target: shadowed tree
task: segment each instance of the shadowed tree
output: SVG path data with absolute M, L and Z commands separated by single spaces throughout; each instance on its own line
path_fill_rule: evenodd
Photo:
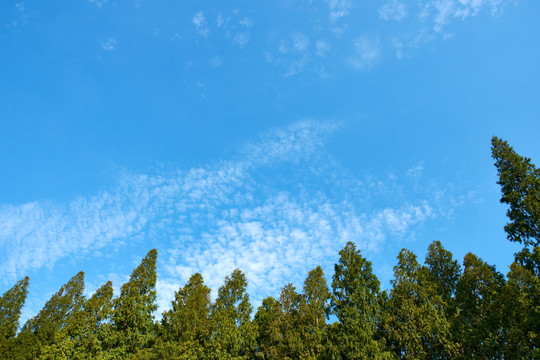
M 275 323 L 276 325 L 281 313 L 281 307 L 279 302 L 272 297 L 268 297 L 262 300 L 262 305 L 258 308 L 254 318 L 254 323 L 257 330 L 257 341 L 256 358 L 265 359 L 278 359 L 277 347 L 276 330 Z
M 462 359 L 480 358 L 485 359 L 502 358 L 503 337 L 501 296 L 505 282 L 502 274 L 496 271 L 494 266 L 489 265 L 472 253 L 468 253 L 464 259 L 464 271 L 457 285 L 457 291 L 456 298 L 460 311 L 454 331 L 458 341 L 462 345 L 461 354 Z

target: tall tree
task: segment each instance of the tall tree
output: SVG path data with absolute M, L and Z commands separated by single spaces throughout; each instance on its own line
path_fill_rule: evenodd
M 540 359 L 540 277 L 517 261 L 510 266 L 510 270 L 507 276 L 507 282 L 500 302 L 503 308 L 502 318 L 504 331 L 503 352 L 504 359 L 514 360 L 521 359 Z M 540 252 L 536 252 L 536 256 L 540 257 Z M 538 246 L 534 249 L 540 249 Z M 537 258 L 537 263 L 540 264 Z
M 153 312 L 157 309 L 156 300 L 156 271 L 157 249 L 151 249 L 143 259 L 138 267 L 134 269 L 130 277 L 129 281 L 122 285 L 119 297 L 113 300 L 112 320 L 114 332 L 108 342 L 110 342 L 110 348 L 109 352 L 118 356 L 127 356 L 127 354 L 133 354 L 142 349 L 150 347 L 155 337 L 156 326 L 154 322 Z
M 55 339 L 52 344 L 46 346 L 41 349 L 41 353 L 40 360 L 69 359 L 93 359 L 102 357 L 102 342 L 105 330 L 109 326 L 108 322 L 111 309 L 111 302 L 113 294 L 112 283 L 109 281 L 97 290 L 91 298 L 85 301 L 82 307 L 71 315 L 68 320 L 66 325 L 60 331 L 55 334 Z
M 17 337 L 16 348 L 20 358 L 35 359 L 39 357 L 42 349 L 53 344 L 57 339 L 56 334 L 67 325 L 71 317 L 75 313 L 80 310 L 84 302 L 84 272 L 80 272 L 64 284 L 46 303 L 37 315 L 25 323 Z
M 395 356 L 404 359 L 428 359 L 455 358 L 457 351 L 457 345 L 451 340 L 450 324 L 444 313 L 444 303 L 441 296 L 437 292 L 437 285 L 429 280 L 428 271 L 419 265 L 416 255 L 404 248 L 398 255 L 398 263 L 394 268 L 394 278 L 387 309 L 385 316 L 385 330 Z
M 247 280 L 244 273 L 237 268 L 231 275 L 226 277 L 224 285 L 219 288 L 217 299 L 211 310 L 211 318 L 214 329 L 214 333 L 212 337 L 212 343 L 207 348 L 208 351 L 215 353 L 217 358 L 223 357 L 227 358 L 242 359 L 252 358 L 255 348 L 256 330 L 250 319 L 252 308 L 247 291 Z
M 301 358 L 321 358 L 324 349 L 326 334 L 326 317 L 328 310 L 328 303 L 331 297 L 323 270 L 318 266 L 309 272 L 304 284 L 302 297 L 299 309 L 300 311 L 300 322 L 302 343 Z
M 256 342 L 257 346 L 256 351 L 256 358 L 263 359 L 279 359 L 277 348 L 279 333 L 276 329 L 276 325 L 278 322 L 281 315 L 281 307 L 279 301 L 278 301 L 272 297 L 268 297 L 263 300 L 254 317 L 254 324 L 257 330 L 257 335 Z
M 486 359 L 503 358 L 502 347 L 503 342 L 502 315 L 502 294 L 505 281 L 503 275 L 497 271 L 494 266 L 489 265 L 472 253 L 468 253 L 464 258 L 464 271 L 457 285 L 457 291 L 456 298 L 460 311 L 454 331 L 462 347 L 460 352 L 463 359 L 480 358 Z
M 496 137 L 492 137 L 492 156 L 495 160 L 495 165 L 497 169 L 499 179 L 497 183 L 501 186 L 502 196 L 500 202 L 509 205 L 507 213 L 510 222 L 505 225 L 505 230 L 510 241 L 522 243 L 526 246 L 536 246 L 540 245 L 540 170 L 535 167 L 530 158 L 523 157 L 516 153 L 512 147 L 505 141 Z
M 330 357 L 340 359 L 380 359 L 388 356 L 384 350 L 384 345 L 377 336 L 381 318 L 379 298 L 380 283 L 372 271 L 371 262 L 367 261 L 350 241 L 339 253 L 340 257 L 338 263 L 334 267 L 335 272 L 333 276 L 332 287 L 333 295 L 331 299 L 332 313 L 338 318 L 338 323 L 331 328 L 332 343 L 329 347 Z
M 4 293 L 0 300 L 0 343 L 5 340 L 14 337 L 19 326 L 19 320 L 22 307 L 24 304 L 28 292 L 29 278 L 26 277 L 20 280 L 10 289 Z
M 159 351 L 163 354 L 176 357 L 185 356 L 188 352 L 201 358 L 205 344 L 209 341 L 210 323 L 210 310 L 211 306 L 210 297 L 211 290 L 205 285 L 201 274 L 197 273 L 192 275 L 184 287 L 179 289 L 175 294 L 175 299 L 172 303 L 172 308 L 163 314 L 161 330 L 161 337 L 163 341 L 156 345 L 154 352 Z

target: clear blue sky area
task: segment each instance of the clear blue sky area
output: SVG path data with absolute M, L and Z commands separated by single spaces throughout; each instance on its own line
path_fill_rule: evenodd
M 53 292 L 80 270 L 86 271 L 87 295 L 110 278 L 117 290 L 149 249 L 158 248 L 158 299 L 161 312 L 168 307 L 175 291 L 195 272 L 200 272 L 214 292 L 237 266 L 247 274 L 252 302 L 256 307 L 265 296 L 276 296 L 288 281 L 300 288 L 309 269 L 321 264 L 330 283 L 338 253 L 347 241 L 354 241 L 371 262 L 384 288 L 388 288 L 398 252 L 404 247 L 413 250 L 422 262 L 429 244 L 437 239 L 460 260 L 470 250 L 505 274 L 518 247 L 508 242 L 503 231 L 506 208 L 499 203 L 500 193 L 490 153 L 490 139 L 494 135 L 507 139 L 517 152 L 540 164 L 540 27 L 537 20 L 540 8 L 538 0 L 354 0 L 198 1 L 138 0 L 0 1 L 0 269 L 0 294 L 28 274 L 32 282 L 23 320 L 36 313 Z

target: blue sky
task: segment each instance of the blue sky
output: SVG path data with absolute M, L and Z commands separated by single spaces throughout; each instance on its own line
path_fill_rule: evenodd
M 288 281 L 300 287 L 309 269 L 322 264 L 329 282 L 338 253 L 347 241 L 354 241 L 372 263 L 384 287 L 388 287 L 398 251 L 405 246 L 423 259 L 428 245 L 437 239 L 460 260 L 471 250 L 505 274 L 517 247 L 504 239 L 505 208 L 497 202 L 500 197 L 490 153 L 490 136 L 506 138 L 517 151 L 539 164 L 540 102 L 540 28 L 537 24 L 540 3 L 532 0 L 319 0 L 250 2 L 246 1 L 171 1 L 55 0 L 49 1 L 0 1 L 0 168 L 0 293 L 27 274 L 32 280 L 23 319 L 35 314 L 54 291 L 80 270 L 85 271 L 88 295 L 110 278 L 117 289 L 150 248 L 158 248 L 158 299 L 161 311 L 168 307 L 174 292 L 199 270 L 214 292 L 237 266 L 247 273 L 252 301 L 256 307 L 264 296 L 275 296 Z

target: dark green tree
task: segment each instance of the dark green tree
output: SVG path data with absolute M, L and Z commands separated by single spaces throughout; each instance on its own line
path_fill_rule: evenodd
M 272 297 L 268 297 L 262 300 L 262 305 L 258 308 L 254 318 L 254 324 L 257 330 L 256 346 L 256 358 L 261 359 L 279 359 L 277 348 L 278 350 L 279 332 L 276 328 L 276 325 L 281 315 L 281 307 L 279 302 Z
M 540 358 L 540 305 L 539 301 L 540 297 L 540 278 L 535 273 L 516 261 L 510 267 L 505 288 L 500 302 L 503 308 L 502 318 L 504 331 L 503 352 L 504 359 L 535 359 Z M 540 252 L 536 252 L 535 256 L 540 257 Z M 540 249 L 538 246 L 534 249 Z
M 336 359 L 377 359 L 386 358 L 390 355 L 385 352 L 384 342 L 378 338 L 378 330 L 380 325 L 381 315 L 379 298 L 380 284 L 377 278 L 372 271 L 371 262 L 367 261 L 350 241 L 339 253 L 340 257 L 338 263 L 334 266 L 335 272 L 333 276 L 332 287 L 333 295 L 331 299 L 332 314 L 336 316 L 338 320 L 330 329 L 331 342 L 328 347 L 329 357 Z
M 113 300 L 112 319 L 112 330 L 106 341 L 109 348 L 109 356 L 126 357 L 130 354 L 134 354 L 143 349 L 150 348 L 156 336 L 156 325 L 154 322 L 153 312 L 157 309 L 156 300 L 156 269 L 157 251 L 153 248 L 143 259 L 141 263 L 132 273 L 128 282 L 122 285 L 119 297 Z
M 492 156 L 495 160 L 495 165 L 497 169 L 499 179 L 497 183 L 501 186 L 502 196 L 500 202 L 509 205 L 507 213 L 510 222 L 506 224 L 504 228 L 510 241 L 518 242 L 528 246 L 536 246 L 540 245 L 540 170 L 535 167 L 530 158 L 523 157 L 516 153 L 510 145 L 505 141 L 496 137 L 492 137 Z
M 464 258 L 464 271 L 457 285 L 456 300 L 460 310 L 453 332 L 461 346 L 460 354 L 463 359 L 479 358 L 484 359 L 503 359 L 503 342 L 502 303 L 503 299 L 501 295 L 504 289 L 505 281 L 503 275 L 497 271 L 494 266 L 489 265 L 472 253 L 468 253 Z
M 25 277 L 24 279 L 20 280 L 10 289 L 4 293 L 0 300 L 0 343 L 15 336 L 19 325 L 19 320 L 22 308 L 24 304 L 28 292 L 29 278 Z

